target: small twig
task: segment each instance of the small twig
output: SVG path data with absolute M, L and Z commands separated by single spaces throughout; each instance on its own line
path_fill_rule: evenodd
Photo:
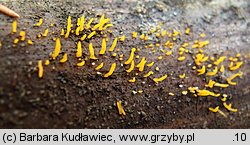
M 0 4 L 0 12 L 5 14 L 11 17 L 18 18 L 20 17 L 17 13 L 10 9 Z

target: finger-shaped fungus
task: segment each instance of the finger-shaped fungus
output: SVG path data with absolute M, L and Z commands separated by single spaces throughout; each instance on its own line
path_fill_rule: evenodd
M 102 47 L 99 53 L 101 55 L 105 54 L 106 50 L 106 41 L 104 37 L 102 40 Z
M 78 41 L 77 46 L 77 50 L 76 55 L 77 59 L 78 57 L 82 57 L 82 48 L 81 41 Z
M 97 58 L 96 59 L 94 49 L 92 43 L 89 44 L 89 45 L 90 59 L 96 60 Z
M 112 63 L 112 64 L 108 73 L 107 73 L 103 76 L 106 78 L 113 74 L 113 72 L 114 72 L 116 67 L 116 63 Z
M 41 78 L 43 77 L 43 69 L 42 60 L 39 60 L 38 63 L 38 77 Z
M 54 51 L 52 54 L 52 59 L 53 57 L 54 61 L 59 54 L 61 49 L 61 43 L 59 38 L 57 38 L 56 41 L 56 43 Z
M 167 75 L 165 75 L 159 78 L 154 78 L 153 80 L 157 85 L 160 81 L 161 82 L 167 78 Z
M 136 48 L 132 48 L 131 51 L 129 59 L 125 62 L 124 61 L 124 65 L 125 63 L 126 65 L 131 63 L 134 57 L 134 53 L 136 50 Z
M 12 23 L 12 33 L 16 33 L 17 31 L 17 21 L 15 19 Z
M 119 38 L 115 38 L 109 50 L 111 52 L 115 49 L 118 39 Z
M 102 63 L 98 65 L 95 69 L 96 70 L 100 70 L 104 65 L 103 61 Z
M 126 115 L 126 114 L 122 106 L 122 102 L 121 101 L 117 101 L 117 105 L 118 111 L 120 115 Z
M 131 67 L 127 70 L 125 71 L 129 73 L 134 70 L 134 66 L 135 64 L 133 59 L 130 66 Z
M 67 61 L 68 60 L 67 53 L 65 53 L 60 61 L 60 63 L 63 63 Z

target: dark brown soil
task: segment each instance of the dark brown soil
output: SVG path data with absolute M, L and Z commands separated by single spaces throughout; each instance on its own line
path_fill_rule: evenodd
M 157 57 L 161 55 L 160 51 L 153 53 L 143 47 L 151 43 L 165 43 L 164 39 L 153 39 L 147 42 L 135 40 L 130 37 L 132 31 L 143 33 L 150 30 L 151 26 L 156 27 L 160 21 L 163 29 L 176 29 L 184 32 L 187 27 L 191 27 L 191 35 L 179 38 L 176 43 L 179 47 L 183 43 L 197 40 L 204 31 L 206 35 L 204 40 L 209 40 L 209 44 L 204 50 L 206 54 L 217 57 L 221 55 L 234 56 L 239 53 L 243 56 L 250 54 L 250 2 L 246 0 L 233 0 L 229 2 L 225 0 L 199 0 L 181 1 L 167 0 L 153 1 L 149 0 L 141 1 L 134 0 L 116 1 L 108 0 L 104 2 L 96 0 L 87 1 L 83 0 L 38 0 L 34 1 L 20 0 L 2 3 L 19 13 L 21 17 L 18 21 L 18 31 L 25 30 L 29 39 L 33 40 L 34 45 L 28 45 L 24 42 L 20 42 L 17 46 L 13 47 L 13 41 L 19 34 L 11 34 L 12 19 L 0 13 L 0 41 L 2 45 L 0 52 L 0 128 L 250 128 L 250 67 L 249 58 L 244 58 L 244 64 L 239 70 L 245 73 L 242 79 L 237 79 L 238 86 L 231 86 L 225 89 L 217 88 L 212 91 L 227 94 L 234 107 L 238 109 L 237 113 L 227 111 L 221 103 L 220 98 L 206 97 L 194 97 L 191 93 L 183 96 L 181 92 L 192 86 L 203 88 L 209 79 L 204 76 L 197 76 L 197 72 L 191 68 L 194 64 L 192 52 L 186 55 L 187 59 L 181 63 L 177 61 L 178 47 L 174 48 L 173 57 L 166 57 L 158 62 Z M 147 57 L 148 62 L 154 61 L 158 63 L 152 68 L 146 68 L 145 73 L 158 67 L 160 71 L 155 73 L 155 77 L 160 77 L 167 73 L 168 78 L 157 85 L 153 82 L 153 77 L 143 78 L 143 74 L 138 74 L 136 83 L 129 83 L 128 80 L 135 76 L 135 72 L 127 74 L 125 70 L 130 66 L 121 67 L 124 61 L 117 60 L 109 54 L 95 62 L 96 67 L 101 61 L 107 64 L 100 72 L 105 73 L 109 70 L 111 63 L 116 62 L 118 67 L 113 75 L 108 78 L 104 78 L 96 73 L 91 61 L 87 61 L 84 67 L 79 68 L 75 66 L 76 62 L 75 55 L 78 37 L 71 35 L 69 39 L 61 38 L 63 52 L 69 54 L 69 62 L 62 64 L 53 60 L 49 66 L 44 66 L 44 76 L 40 80 L 37 75 L 37 61 L 48 59 L 50 54 L 54 49 L 55 43 L 52 39 L 59 36 L 62 28 L 66 28 L 67 16 L 72 16 L 73 24 L 76 24 L 76 19 L 84 14 L 87 19 L 91 17 L 99 17 L 103 14 L 111 19 L 113 33 L 108 35 L 109 40 L 113 40 L 115 36 L 126 34 L 126 42 L 119 42 L 117 47 L 122 50 L 118 54 L 124 54 L 124 59 L 128 58 L 131 47 L 142 48 L 138 55 Z M 227 119 L 218 113 L 213 113 L 208 110 L 209 107 L 216 107 L 217 105 L 221 106 L 221 110 L 227 114 Z M 99 34 L 90 40 L 97 50 L 101 45 L 101 35 Z M 234 73 L 227 71 L 213 78 L 216 81 L 222 81 Z M 117 100 L 121 101 L 127 116 L 119 115 L 116 104 Z M 44 32 L 47 27 L 51 33 L 46 37 L 37 40 L 37 35 Z M 38 29 L 32 26 L 42 17 L 45 21 Z M 83 42 L 84 55 L 88 56 L 88 41 Z M 187 79 L 181 80 L 178 76 L 186 72 Z M 143 93 L 134 94 L 131 92 L 143 89 Z M 169 92 L 175 93 L 170 97 Z M 107 45 L 111 45 L 112 41 L 109 41 Z M 137 64 L 140 59 L 135 59 Z M 51 28 L 50 24 L 55 24 Z

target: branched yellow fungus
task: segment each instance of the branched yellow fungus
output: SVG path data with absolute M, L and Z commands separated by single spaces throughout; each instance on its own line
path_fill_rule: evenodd
M 43 20 L 44 19 L 40 18 L 37 24 L 33 25 L 35 26 L 39 26 L 38 27 L 42 25 L 43 21 Z
M 79 28 L 80 26 L 80 31 L 83 31 L 84 29 L 85 18 L 84 15 L 80 18 L 80 24 Z
M 41 78 L 43 77 L 43 69 L 42 60 L 39 60 L 38 63 L 38 77 Z
M 208 60 L 209 57 L 207 56 L 205 57 L 203 57 L 200 61 L 200 62 L 204 62 Z
M 125 71 L 129 73 L 134 70 L 134 66 L 135 64 L 133 59 L 130 66 L 131 67 L 127 70 Z
M 96 70 L 100 70 L 104 65 L 103 61 L 102 63 L 98 65 L 95 69 Z
M 88 34 L 84 34 L 80 39 L 82 41 L 84 41 L 86 39 L 87 35 Z
M 211 72 L 207 72 L 206 75 L 208 76 L 212 76 L 216 75 L 218 71 L 218 67 L 216 66 L 214 70 Z
M 45 64 L 46 66 L 50 64 L 50 62 L 47 58 L 47 60 L 45 60 Z
M 214 108 L 209 107 L 209 111 L 214 112 L 214 113 L 218 112 L 219 108 L 219 106 L 218 106 Z
M 137 36 L 137 32 L 133 31 L 132 34 L 132 38 L 136 38 Z
M 239 69 L 237 68 L 241 68 L 239 67 L 244 63 L 242 62 L 236 62 L 236 65 L 228 68 L 232 71 Z
M 68 38 L 71 31 L 72 24 L 71 23 L 71 16 L 68 16 L 67 23 L 67 30 L 65 36 L 65 38 Z
M 144 78 L 145 76 L 145 78 L 150 76 L 151 75 L 155 73 L 153 71 L 149 71 L 148 73 L 143 76 Z
M 15 19 L 12 24 L 12 33 L 16 33 L 17 31 L 17 21 Z
M 57 38 L 56 41 L 56 43 L 54 51 L 52 54 L 52 59 L 53 57 L 54 61 L 59 54 L 61 49 L 61 43 L 59 38 Z
M 118 111 L 120 115 L 126 115 L 126 114 L 123 108 L 121 103 L 123 103 L 121 101 L 117 101 L 117 105 Z
M 124 61 L 124 65 L 125 63 L 126 65 L 131 63 L 134 57 L 134 54 L 136 50 L 136 48 L 132 48 L 131 51 L 129 59 L 125 62 Z
M 64 63 L 68 60 L 67 53 L 65 53 L 60 61 L 60 63 Z
M 85 61 L 83 60 L 75 65 L 79 66 L 77 67 L 81 67 L 85 65 Z
M 141 73 L 144 69 L 146 62 L 147 62 L 145 57 L 143 57 L 140 62 L 139 65 L 138 63 L 136 67 L 140 69 L 139 70 Z
M 96 34 L 96 31 L 91 32 L 88 36 L 88 40 L 89 39 Z
M 48 35 L 49 29 L 46 29 L 42 35 L 44 37 L 46 37 Z
M 237 83 L 236 82 L 232 82 L 233 79 L 237 77 L 241 77 L 243 74 L 244 73 L 240 72 L 235 74 L 234 75 L 227 79 L 227 83 L 231 85 L 236 85 Z
M 214 88 L 212 87 L 214 86 L 216 82 L 212 80 L 209 80 L 209 83 L 206 85 L 205 86 L 210 88 Z
M 16 37 L 13 42 L 15 44 L 17 44 L 19 41 L 18 37 L 17 39 Z
M 167 78 L 167 75 L 165 75 L 159 78 L 154 78 L 153 80 L 156 84 L 160 82 L 161 82 Z
M 120 41 L 122 41 L 122 43 L 125 39 L 125 35 L 123 35 L 120 37 Z
M 89 44 L 89 45 L 90 59 L 96 60 L 97 58 L 96 59 L 94 49 L 92 43 Z
M 228 84 L 215 83 L 214 86 L 225 88 L 229 86 Z
M 221 64 L 220 72 L 222 72 L 223 73 L 225 69 L 223 64 L 222 66 Z
M 203 68 L 196 70 L 198 71 L 198 75 L 201 75 L 205 73 L 206 72 L 206 68 L 204 64 L 202 67 Z
M 61 36 L 65 35 L 65 32 L 63 28 L 62 28 L 60 36 L 61 34 Z
M 117 44 L 118 38 L 115 38 L 109 50 L 111 52 L 114 50 Z
M 146 65 L 149 67 L 150 67 L 154 65 L 154 62 L 152 62 Z
M 208 90 L 197 90 L 199 89 L 195 90 L 199 93 L 196 94 L 201 97 L 204 96 L 208 96 L 219 97 L 220 95 L 221 94 L 216 94 Z
M 178 57 L 178 61 L 182 61 L 185 60 L 186 57 L 184 56 L 180 56 L 182 57 Z
M 94 19 L 92 18 L 91 18 L 86 25 L 86 30 L 87 30 L 92 26 L 90 26 Z
M 189 87 L 188 89 L 191 93 L 195 93 L 196 90 L 198 90 L 198 87 Z
M 26 40 L 25 39 L 26 32 L 24 31 L 20 31 L 19 36 L 21 37 L 20 40 L 22 41 Z
M 134 77 L 128 81 L 131 83 L 134 83 L 136 80 L 136 78 Z
M 102 47 L 99 53 L 101 55 L 105 54 L 106 50 L 106 41 L 104 37 L 102 40 Z
M 228 104 L 225 102 L 224 101 L 223 105 L 226 109 L 232 112 L 237 112 L 239 110 L 232 108 L 231 109 L 232 105 L 231 103 L 229 104 Z
M 113 72 L 114 72 L 116 67 L 116 63 L 112 63 L 111 67 L 108 73 L 107 73 L 103 76 L 106 78 L 113 74 Z
M 179 78 L 184 79 L 186 75 L 184 72 L 182 75 L 179 75 Z
M 81 41 L 78 41 L 77 46 L 77 50 L 76 55 L 77 59 L 78 57 L 82 57 L 82 50 Z
M 218 65 L 226 59 L 226 56 L 221 56 L 218 60 L 213 63 L 216 65 Z
M 30 46 L 31 45 L 33 44 L 32 40 L 29 39 L 27 42 Z

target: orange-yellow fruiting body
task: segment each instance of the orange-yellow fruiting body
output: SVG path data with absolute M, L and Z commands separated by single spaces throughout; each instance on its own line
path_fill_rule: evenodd
M 161 82 L 167 78 L 167 75 L 165 75 L 159 78 L 154 78 L 153 80 L 156 84 L 160 82 Z
M 137 36 L 137 32 L 133 31 L 132 34 L 132 38 L 136 38 Z
M 218 65 L 226 59 L 226 56 L 221 56 L 218 60 L 213 63 L 216 65 Z
M 148 73 L 143 76 L 144 77 L 148 77 L 153 74 L 155 73 L 153 71 L 149 71 Z
M 126 115 L 126 114 L 121 104 L 123 102 L 119 101 L 118 100 L 117 105 L 118 111 L 120 115 Z
M 181 61 L 185 60 L 186 57 L 184 56 L 182 56 L 178 58 L 178 61 Z
M 204 96 L 208 96 L 219 97 L 220 95 L 221 94 L 216 94 L 208 90 L 197 90 L 199 89 L 195 90 L 199 93 L 196 94 L 201 97 Z
M 42 60 L 39 60 L 38 63 L 38 77 L 41 78 L 43 77 L 43 69 Z
M 234 75 L 227 79 L 227 83 L 231 85 L 236 85 L 237 83 L 236 82 L 232 82 L 233 79 L 237 77 L 241 77 L 243 74 L 244 73 L 240 72 L 235 74 Z
M 186 75 L 184 72 L 182 75 L 179 75 L 179 78 L 184 79 Z
M 221 88 L 225 88 L 229 86 L 228 84 L 215 83 L 214 86 L 221 87 Z
M 33 25 L 35 26 L 39 26 L 38 27 L 42 25 L 43 21 L 43 20 L 44 19 L 40 18 L 37 24 Z
M 129 81 L 130 83 L 134 83 L 136 80 L 136 78 L 134 77 L 130 80 Z
M 80 67 L 84 66 L 85 65 L 85 61 L 83 59 L 81 62 L 77 63 L 77 66 Z
M 144 67 L 146 63 L 147 62 L 145 57 L 143 57 L 140 62 L 136 67 L 140 69 L 139 70 L 141 73 L 144 69 Z
M 71 16 L 68 16 L 67 25 L 67 30 L 65 36 L 65 38 L 68 38 L 71 31 L 71 25 L 72 27 L 71 20 Z
M 218 112 L 219 108 L 219 106 L 218 106 L 214 108 L 209 107 L 209 111 L 214 112 L 214 113 Z
M 129 59 L 125 62 L 124 61 L 124 65 L 125 63 L 126 65 L 131 63 L 134 57 L 134 54 L 136 50 L 136 48 L 132 48 L 131 51 Z
M 197 70 L 198 71 L 198 75 L 201 75 L 205 73 L 206 72 L 206 68 L 203 64 L 202 68 Z
M 59 54 L 61 49 L 61 43 L 59 38 L 57 38 L 56 41 L 56 43 L 54 51 L 52 55 L 52 59 L 54 59 L 54 61 Z
M 17 44 L 19 41 L 18 37 L 17 39 L 16 37 L 13 42 L 15 44 Z
M 92 43 L 90 43 L 89 46 L 90 59 L 96 60 L 97 58 L 96 59 L 94 49 Z
M 216 66 L 214 70 L 211 72 L 207 72 L 206 75 L 208 76 L 212 76 L 216 75 L 218 71 L 218 67 Z
M 12 33 L 16 33 L 17 31 L 17 21 L 15 19 L 12 24 Z
M 45 64 L 46 66 L 50 64 L 50 62 L 47 58 L 47 60 L 45 60 Z
M 64 63 L 68 60 L 67 53 L 65 53 L 60 61 L 60 63 Z
M 122 43 L 125 39 L 125 35 L 123 35 L 120 37 L 120 41 L 122 41 Z
M 95 69 L 96 70 L 100 70 L 104 65 L 103 61 L 102 63 L 98 65 Z
M 91 32 L 88 36 L 88 39 L 92 38 L 96 33 L 96 31 Z
M 232 112 L 237 112 L 238 110 L 237 109 L 233 109 L 232 106 L 231 102 L 230 104 L 228 104 L 225 102 L 224 101 L 223 105 L 226 109 Z
M 84 41 L 86 39 L 87 35 L 88 34 L 84 34 L 80 39 L 82 41 Z
M 49 29 L 46 29 L 42 35 L 44 37 L 46 37 L 48 35 Z
M 92 18 L 91 18 L 86 25 L 86 30 L 87 30 L 92 26 L 90 26 L 94 19 Z
M 109 50 L 111 52 L 114 50 L 117 44 L 118 38 L 115 38 Z
M 233 71 L 239 69 L 237 68 L 241 68 L 239 67 L 244 63 L 242 62 L 236 62 L 236 65 L 234 66 L 229 67 L 230 70 Z
M 113 74 L 113 72 L 114 72 L 116 67 L 116 63 L 112 63 L 111 67 L 108 73 L 107 73 L 103 76 L 106 78 Z
M 24 31 L 20 31 L 19 36 L 21 37 L 20 40 L 22 41 L 26 40 L 25 39 L 26 32 Z
M 220 72 L 222 72 L 223 73 L 225 69 L 223 64 L 222 66 L 221 64 Z
M 130 66 L 131 67 L 127 70 L 125 71 L 129 73 L 134 70 L 134 66 L 135 64 L 133 59 Z
M 77 58 L 82 57 L 82 48 L 81 41 L 78 41 L 77 45 L 77 49 L 76 56 Z
M 102 47 L 99 53 L 101 55 L 105 54 L 106 50 L 106 39 L 104 37 L 102 40 Z
M 31 45 L 33 44 L 32 40 L 29 39 L 27 42 L 30 46 Z
M 152 62 L 146 65 L 149 67 L 150 67 L 154 65 L 154 62 Z
M 64 29 L 62 27 L 61 34 L 59 35 L 63 36 L 65 33 Z

